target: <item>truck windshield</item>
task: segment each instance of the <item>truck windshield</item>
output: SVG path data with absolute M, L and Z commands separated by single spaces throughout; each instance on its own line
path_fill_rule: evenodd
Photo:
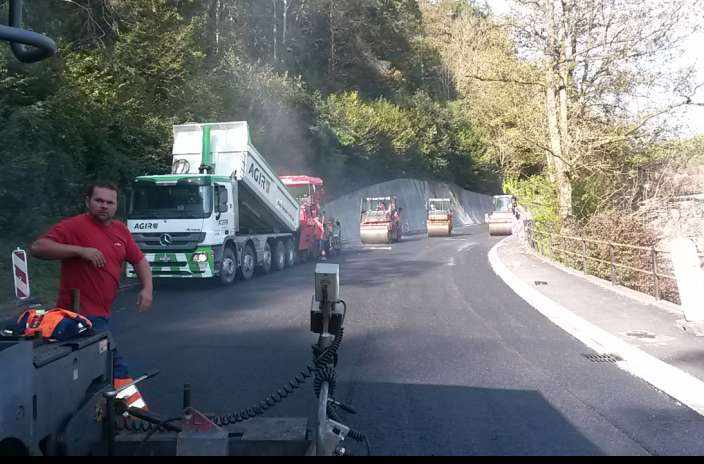
M 184 185 L 160 185 L 146 184 L 134 186 L 131 198 L 128 219 L 149 219 L 153 218 L 168 219 L 187 219 L 206 218 L 210 216 L 213 206 L 213 199 L 212 186 Z

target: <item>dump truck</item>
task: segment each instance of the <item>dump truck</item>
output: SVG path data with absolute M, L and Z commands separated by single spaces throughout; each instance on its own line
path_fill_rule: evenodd
M 224 284 L 231 284 L 239 277 L 244 280 L 252 279 L 257 269 L 264 274 L 294 265 L 298 255 L 317 255 L 315 248 L 319 246 L 315 230 L 307 221 L 301 222 L 301 206 L 264 158 L 251 143 L 247 121 L 218 123 L 174 125 L 173 131 L 172 169 L 169 175 L 144 175 L 134 180 L 131 190 L 127 223 L 136 243 L 145 254 L 155 278 L 217 278 Z M 127 277 L 135 277 L 134 269 L 128 265 Z M 303 208 L 311 212 L 314 205 L 309 204 Z
M 451 200 L 448 198 L 431 198 L 426 201 L 426 212 L 427 216 L 426 223 L 428 237 L 444 236 L 448 237 L 452 235 L 453 219 L 453 211 L 451 205 Z
M 490 235 L 511 235 L 513 226 L 516 219 L 516 200 L 514 195 L 494 195 L 493 202 L 494 209 L 491 213 L 487 215 L 487 222 L 489 225 L 489 231 Z
M 383 197 L 369 197 L 361 198 L 360 205 L 360 236 L 361 242 L 365 244 L 382 243 L 388 244 L 394 241 L 400 241 L 402 234 L 402 229 L 400 219 L 400 215 L 403 209 L 398 206 L 398 201 L 396 196 L 385 196 Z

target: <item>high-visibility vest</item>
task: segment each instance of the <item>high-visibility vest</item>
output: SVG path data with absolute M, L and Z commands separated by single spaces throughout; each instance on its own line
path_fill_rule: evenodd
M 21 314 L 17 321 L 16 333 L 31 337 L 40 334 L 45 339 L 51 341 L 63 341 L 83 335 L 89 332 L 92 327 L 92 323 L 86 318 L 74 312 L 66 310 L 62 308 L 55 308 L 48 310 L 32 309 L 28 310 Z

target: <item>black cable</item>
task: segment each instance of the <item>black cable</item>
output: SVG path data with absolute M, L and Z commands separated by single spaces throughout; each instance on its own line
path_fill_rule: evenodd
M 350 429 L 347 436 L 352 439 L 359 442 L 364 442 L 366 447 L 367 455 L 368 456 L 372 455 L 371 454 L 371 447 L 368 439 L 366 435 L 358 431 L 351 429 Z
M 335 333 L 335 338 L 331 345 L 322 350 L 315 358 L 312 364 L 307 366 L 302 370 L 280 389 L 255 405 L 245 409 L 228 414 L 217 416 L 208 416 L 217 426 L 224 426 L 241 422 L 263 414 L 269 409 L 282 401 L 299 388 L 311 377 L 317 378 L 321 375 L 334 378 L 334 368 L 331 375 L 327 366 L 333 364 L 335 360 L 335 356 L 342 342 L 345 328 L 341 327 Z M 324 374 L 318 374 L 322 369 L 327 369 Z
M 183 418 L 179 416 L 174 418 L 166 419 L 162 421 L 157 424 L 150 424 L 154 425 L 137 447 L 133 453 L 133 456 L 139 456 L 138 452 L 142 449 L 144 444 L 153 436 L 153 434 L 160 430 L 164 430 L 163 427 L 167 424 L 178 420 L 182 420 Z

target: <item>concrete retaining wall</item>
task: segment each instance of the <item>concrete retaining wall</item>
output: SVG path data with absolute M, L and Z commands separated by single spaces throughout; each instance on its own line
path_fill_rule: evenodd
M 451 198 L 455 211 L 455 226 L 484 223 L 484 214 L 492 210 L 492 196 L 480 194 L 463 189 L 456 185 L 431 181 L 424 181 L 413 179 L 396 179 L 394 180 L 369 186 L 331 201 L 324 206 L 327 215 L 332 215 L 341 221 L 343 237 L 346 240 L 359 240 L 360 199 L 364 197 L 371 196 L 385 196 L 396 195 L 402 208 L 402 222 L 407 224 L 411 232 L 426 232 L 426 220 L 425 203 L 428 198 Z

